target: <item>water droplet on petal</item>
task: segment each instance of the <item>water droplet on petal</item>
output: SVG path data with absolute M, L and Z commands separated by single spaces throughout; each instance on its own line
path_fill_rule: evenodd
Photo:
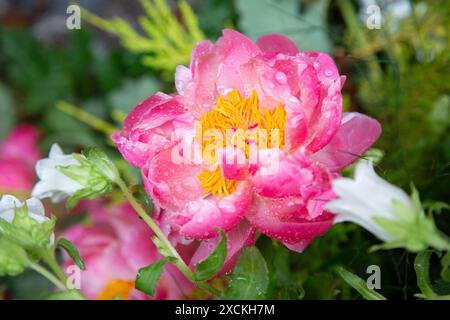
M 287 79 L 286 75 L 282 72 L 278 72 L 275 74 L 275 78 L 277 82 L 281 84 L 285 84 L 287 83 Z

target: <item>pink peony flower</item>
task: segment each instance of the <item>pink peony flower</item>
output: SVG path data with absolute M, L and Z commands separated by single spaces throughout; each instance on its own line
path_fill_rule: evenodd
M 81 271 L 81 291 L 90 299 L 96 299 L 109 300 L 118 297 L 122 299 L 150 299 L 148 296 L 134 288 L 134 280 L 139 269 L 157 261 L 161 257 L 151 240 L 151 235 L 147 226 L 137 216 L 129 204 L 123 204 L 108 208 L 99 201 L 84 201 L 82 208 L 88 211 L 91 222 L 91 226 L 74 225 L 62 235 L 74 243 L 86 265 L 86 271 Z M 154 299 L 173 299 L 186 298 L 193 288 L 192 284 L 173 266 L 168 264 L 158 284 Z M 67 257 L 65 264 L 66 269 L 74 263 Z
M 30 192 L 35 181 L 34 166 L 36 162 L 40 157 L 40 153 L 37 144 L 39 133 L 34 127 L 28 124 L 21 124 L 11 131 L 5 140 L 0 143 L 0 189 L 1 193 L 6 192 Z
M 249 236 L 235 243 L 235 236 L 228 244 L 249 244 L 256 230 L 278 240 L 293 250 L 300 251 L 316 237 L 320 236 L 332 226 L 333 215 L 325 209 L 326 203 L 335 197 L 330 182 L 339 175 L 339 171 L 353 162 L 375 142 L 382 130 L 377 121 L 359 113 L 342 113 L 342 99 L 341 90 L 346 77 L 340 75 L 332 58 L 325 53 L 309 51 L 300 52 L 293 42 L 281 35 L 265 35 L 255 43 L 236 31 L 226 29 L 216 44 L 203 40 L 193 49 L 190 67 L 178 66 L 175 77 L 176 93 L 169 95 L 157 93 L 141 102 L 128 116 L 121 131 L 114 134 L 113 138 L 123 156 L 132 164 L 140 168 L 146 189 L 158 208 L 162 208 L 160 219 L 165 231 L 183 239 L 213 239 L 206 242 L 217 241 L 217 227 L 236 236 L 236 231 Z

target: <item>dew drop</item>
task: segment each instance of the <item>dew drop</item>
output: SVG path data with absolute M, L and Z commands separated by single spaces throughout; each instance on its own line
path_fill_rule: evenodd
M 325 73 L 325 76 L 330 77 L 331 77 L 333 73 L 332 70 L 328 69 L 326 69 L 324 73 Z
M 281 84 L 285 84 L 287 83 L 287 79 L 286 75 L 282 72 L 278 72 L 275 74 L 275 78 L 277 82 Z

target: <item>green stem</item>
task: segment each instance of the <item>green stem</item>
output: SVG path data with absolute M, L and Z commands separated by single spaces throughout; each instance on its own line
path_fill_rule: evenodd
M 64 283 L 66 283 L 67 279 L 67 277 L 61 269 L 59 265 L 56 261 L 53 255 L 52 255 L 47 251 L 42 254 L 42 257 L 47 264 L 50 268 L 60 280 L 61 281 Z
M 59 282 L 63 285 L 63 288 L 58 287 L 59 289 L 64 290 L 69 290 L 67 287 L 67 277 L 63 271 L 61 269 L 53 254 L 52 255 L 49 251 L 45 251 L 43 252 L 42 253 L 42 257 L 47 264 L 57 277 Z M 82 299 L 86 301 L 86 297 L 78 290 L 74 290 L 72 291 Z
M 119 187 L 124 194 L 126 198 L 139 216 L 150 228 L 154 232 L 160 243 L 155 243 L 156 246 L 162 245 L 165 250 L 173 257 L 178 260 L 174 263 L 182 273 L 201 289 L 210 293 L 215 296 L 220 296 L 221 292 L 217 289 L 205 282 L 196 282 L 193 278 L 193 273 L 170 242 L 163 232 L 155 222 L 146 212 L 133 195 L 123 180 L 119 177 L 116 182 Z
M 346 24 L 348 28 L 354 37 L 358 48 L 368 48 L 369 44 L 363 31 L 362 30 L 353 6 L 351 1 L 338 1 L 337 3 L 339 7 Z M 375 82 L 381 79 L 381 69 L 377 61 L 376 57 L 371 53 L 368 57 L 368 66 L 370 70 L 370 74 L 372 78 Z
M 66 286 L 56 277 L 50 272 L 41 266 L 36 263 L 31 263 L 30 267 L 34 270 L 39 273 L 46 278 L 51 282 L 59 289 L 63 291 L 66 290 Z
M 107 122 L 101 119 L 96 117 L 85 111 L 67 102 L 63 101 L 59 101 L 57 104 L 57 108 L 69 115 L 88 125 L 97 130 L 109 136 L 118 130 L 116 128 Z

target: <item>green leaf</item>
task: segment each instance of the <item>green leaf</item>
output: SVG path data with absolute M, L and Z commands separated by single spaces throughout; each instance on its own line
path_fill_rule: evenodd
M 0 237 L 0 276 L 6 276 L 4 275 L 12 276 L 16 276 L 22 273 L 29 263 L 29 260 L 27 256 L 26 252 L 23 248 L 12 242 L 8 240 L 4 237 Z
M 149 93 L 155 92 L 161 89 L 161 85 L 155 78 L 146 76 L 138 79 L 128 79 L 124 80 L 122 87 L 108 95 L 107 101 L 113 111 L 120 111 L 127 114 L 140 102 L 144 99 L 148 97 Z
M 139 185 L 134 185 L 131 187 L 131 191 L 133 195 L 144 208 L 146 212 L 150 214 L 151 213 L 153 212 L 153 204 L 150 198 L 142 185 L 138 184 Z
M 220 241 L 213 252 L 204 260 L 200 262 L 196 265 L 196 271 L 194 277 L 195 281 L 202 281 L 210 279 L 220 271 L 225 261 L 227 253 L 227 241 L 225 233 L 221 231 L 220 234 L 221 238 Z
M 287 36 L 302 50 L 316 50 L 326 52 L 331 52 L 332 48 L 332 44 L 327 32 L 326 19 L 326 15 L 329 4 L 329 0 L 316 0 L 311 5 L 302 7 L 304 13 L 300 13 L 299 0 L 236 0 L 235 3 L 239 16 L 239 28 L 245 34 L 254 40 L 259 37 L 266 34 L 277 33 Z
M 386 300 L 385 297 L 374 290 L 367 287 L 367 283 L 361 278 L 342 267 L 337 267 L 336 270 L 343 280 L 361 294 L 362 297 L 367 300 Z
M 176 261 L 176 259 L 172 257 L 166 257 L 146 267 L 140 269 L 138 272 L 135 283 L 135 288 L 140 291 L 149 295 L 152 296 L 154 295 L 157 285 L 159 279 L 163 271 L 166 264 L 170 262 Z
M 267 289 L 269 281 L 268 269 L 264 258 L 256 247 L 245 247 L 242 251 L 230 280 L 230 285 L 227 292 L 224 295 L 223 299 L 234 299 L 245 300 L 264 299 Z
M 76 290 L 64 290 L 66 291 L 61 291 L 49 294 L 49 295 L 45 297 L 45 300 L 83 300 L 81 296 L 78 294 Z
M 81 270 L 86 270 L 85 264 L 80 255 L 78 249 L 74 246 L 72 242 L 64 238 L 60 238 L 57 242 L 57 247 L 60 247 L 64 249 L 68 254 L 71 258 Z
M 2 115 L 0 118 L 0 141 L 5 138 L 13 126 L 14 118 L 12 93 L 4 86 L 0 82 L 0 114 Z
M 436 295 L 432 288 L 429 276 L 429 271 L 430 261 L 431 255 L 433 251 L 429 250 L 425 250 L 417 254 L 417 255 L 414 261 L 414 268 L 416 273 L 417 279 L 417 284 L 420 289 L 422 294 L 421 296 L 428 298 L 436 297 Z

